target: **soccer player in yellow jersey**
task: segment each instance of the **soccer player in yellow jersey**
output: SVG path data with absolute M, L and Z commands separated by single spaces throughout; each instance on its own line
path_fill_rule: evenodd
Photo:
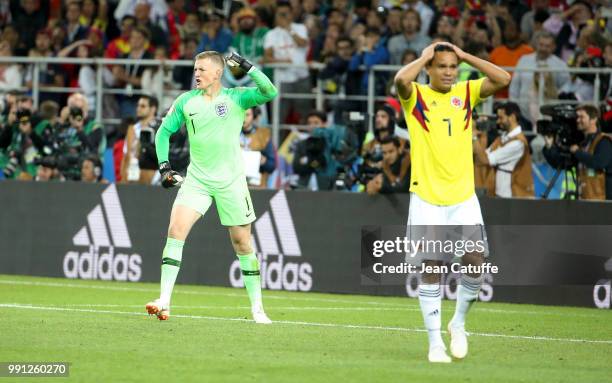
M 469 54 L 454 45 L 446 43 L 435 43 L 423 50 L 421 57 L 399 70 L 395 77 L 395 81 L 411 138 L 411 178 L 408 226 L 415 225 L 484 225 L 478 200 L 475 194 L 472 146 L 472 110 L 483 99 L 508 86 L 511 78 L 507 72 L 491 63 Z M 440 273 L 422 274 L 419 286 L 419 301 L 429 339 L 429 362 L 451 363 L 441 336 L 441 306 Z M 450 351 L 455 358 L 465 358 L 468 349 L 465 328 L 465 317 L 471 305 L 477 298 L 483 278 L 483 274 L 463 274 L 458 288 L 455 314 L 447 327 L 451 338 Z M 456 82 L 460 61 L 464 61 L 486 75 L 483 79 Z M 464 265 L 481 265 L 484 259 L 484 253 L 467 253 L 461 258 Z M 431 79 L 429 85 L 417 84 L 415 80 L 423 68 Z M 426 261 L 428 265 L 439 261 Z

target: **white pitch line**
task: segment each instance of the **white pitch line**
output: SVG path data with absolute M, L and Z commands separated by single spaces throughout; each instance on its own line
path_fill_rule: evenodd
M 368 311 L 420 311 L 420 308 L 400 307 L 389 307 L 377 308 L 375 309 L 371 307 L 337 307 L 315 306 L 282 306 L 266 305 L 266 310 L 294 310 L 298 311 L 302 310 L 307 311 Z M 46 304 L 45 307 L 93 307 L 122 308 L 141 308 L 145 305 L 121 304 Z M 226 306 L 204 305 L 172 305 L 172 309 L 200 309 L 223 310 L 246 309 L 250 309 L 250 306 Z M 7 302 L 2 304 L 8 305 L 31 306 L 34 304 L 13 302 L 9 303 Z
M 426 330 L 410 328 L 362 325 L 341 324 L 278 320 L 273 323 L 279 324 L 300 325 L 305 326 L 372 330 L 408 332 L 426 332 Z M 595 340 L 568 338 L 559 338 L 539 336 L 532 336 L 512 335 L 489 333 L 478 333 L 470 332 L 469 335 L 476 336 L 512 339 L 544 341 L 554 341 L 576 343 L 607 344 L 612 344 L 612 340 Z M 100 310 L 54 307 L 23 305 L 7 304 L 0 304 L 0 308 L 7 308 L 24 309 L 56 311 L 81 312 L 99 314 L 115 314 L 135 316 L 145 316 L 145 313 L 117 311 L 109 310 Z M 252 320 L 241 318 L 229 318 L 208 316 L 184 315 L 173 315 L 173 318 L 182 318 L 212 320 L 229 321 L 252 322 Z
M 390 307 L 387 311 L 398 310 L 414 311 L 420 308 L 418 304 L 406 303 L 406 308 L 396 306 L 397 304 L 373 301 L 358 301 L 327 298 L 313 298 L 297 296 L 295 297 L 287 297 L 270 294 L 270 290 L 266 290 L 265 299 L 287 300 L 353 304 L 365 304 L 374 306 L 386 306 Z M 155 288 L 127 287 L 92 285 L 51 282 L 39 282 L 8 280 L 0 279 L 0 284 L 12 284 L 38 286 L 95 289 L 114 291 L 124 291 L 149 292 L 158 293 L 159 289 Z M 546 315 L 568 317 L 577 317 L 594 318 L 604 311 L 598 311 L 598 314 L 585 314 L 561 312 L 541 311 L 529 311 L 498 309 L 487 308 L 479 305 L 472 310 L 480 312 L 527 315 Z M 197 291 L 185 290 L 178 286 L 174 291 L 175 294 L 185 294 L 211 296 L 220 296 L 244 298 L 244 293 L 213 293 Z M 378 311 L 380 307 L 375 307 Z
M 65 283 L 47 282 L 34 282 L 26 281 L 4 280 L 0 279 L 0 284 L 15 284 L 36 286 L 59 287 L 96 289 L 116 291 L 153 292 L 159 294 L 159 288 L 122 287 L 114 286 L 103 286 Z M 273 290 L 266 290 L 265 299 L 290 300 L 319 302 L 340 303 L 355 304 L 353 303 L 366 304 L 376 306 L 395 306 L 396 304 L 374 301 L 358 301 L 327 298 L 296 297 L 292 296 L 290 297 L 273 295 L 268 292 Z M 185 290 L 178 285 L 174 290 L 174 294 L 189 294 L 194 295 L 217 296 L 238 297 L 242 298 L 246 295 L 242 293 L 213 293 L 197 291 Z M 416 304 L 412 306 L 419 307 Z

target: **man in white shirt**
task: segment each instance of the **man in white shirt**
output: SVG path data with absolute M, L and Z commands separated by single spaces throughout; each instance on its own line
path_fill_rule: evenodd
M 570 79 L 569 75 L 566 70 L 568 65 L 558 57 L 553 54 L 555 50 L 555 37 L 548 32 L 539 32 L 535 38 L 536 44 L 535 48 L 536 52 L 522 56 L 516 66 L 517 71 L 513 76 L 509 89 L 510 100 L 518 102 L 522 113 L 526 117 L 534 123 L 538 120 L 540 116 L 538 98 L 539 76 L 535 75 L 533 69 L 545 68 L 558 69 L 562 69 L 566 71 L 544 73 L 544 99 L 556 99 L 559 91 Z M 521 69 L 532 69 L 532 71 L 521 71 Z
M 520 110 L 518 105 L 512 101 L 497 107 L 497 126 L 503 130 L 502 135 L 495 140 L 491 146 L 485 150 L 479 140 L 474 140 L 473 145 L 476 162 L 492 167 L 494 171 L 494 183 L 488 182 L 489 194 L 504 198 L 519 197 L 533 197 L 533 182 L 531 170 L 531 159 L 527 141 L 518 122 L 520 118 Z
M 287 2 L 282 2 L 277 5 L 275 19 L 275 27 L 264 36 L 264 63 L 289 63 L 299 65 L 307 65 L 307 55 L 309 44 L 307 27 L 303 24 L 293 22 L 292 6 Z M 278 69 L 274 70 L 274 79 L 281 81 L 281 97 L 286 93 L 311 93 L 311 88 L 308 67 L 295 67 Z M 299 113 L 306 114 L 310 109 L 311 100 L 295 99 L 285 99 L 281 104 L 280 121 L 283 123 L 292 106 Z

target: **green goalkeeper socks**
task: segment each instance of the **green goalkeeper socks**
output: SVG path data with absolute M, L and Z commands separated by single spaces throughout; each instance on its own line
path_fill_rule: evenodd
M 172 292 L 181 264 L 184 241 L 179 240 L 168 237 L 163 253 L 161 271 L 161 287 L 160 300 L 165 303 L 169 304 Z
M 245 255 L 241 255 L 237 254 L 242 272 L 243 280 L 251 303 L 252 311 L 263 311 L 261 288 L 261 280 L 258 260 L 254 253 L 252 253 Z

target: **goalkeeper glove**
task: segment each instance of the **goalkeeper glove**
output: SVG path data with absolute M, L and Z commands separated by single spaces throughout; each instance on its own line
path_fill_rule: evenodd
M 183 183 L 184 179 L 179 173 L 171 169 L 170 165 L 168 161 L 165 161 L 159 164 L 159 171 L 161 175 L 161 183 L 164 188 L 169 188 L 179 186 Z
M 226 56 L 226 61 L 229 66 L 234 67 L 240 67 L 243 71 L 247 73 L 251 69 L 253 65 L 247 60 L 234 51 L 230 55 Z

